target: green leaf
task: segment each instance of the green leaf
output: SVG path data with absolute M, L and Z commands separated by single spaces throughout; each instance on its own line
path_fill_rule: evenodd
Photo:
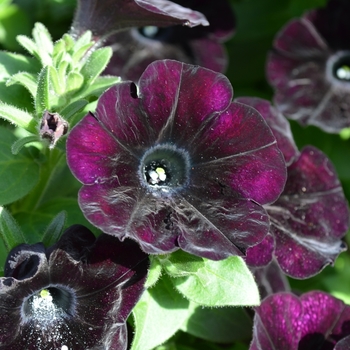
M 18 35 L 17 38 L 17 40 L 22 47 L 26 49 L 29 53 L 35 57 L 40 61 L 40 57 L 38 51 L 38 49 L 35 42 L 30 38 L 24 35 Z
M 52 65 L 53 44 L 51 36 L 47 29 L 43 24 L 39 23 L 35 23 L 35 25 L 33 31 L 33 37 L 35 41 L 40 60 L 44 68 L 47 65 Z
M 4 127 L 0 127 L 0 205 L 11 203 L 21 198 L 31 191 L 31 189 L 35 186 L 39 179 L 39 166 L 28 154 L 24 148 L 18 155 L 13 155 L 11 149 L 12 144 L 17 140 L 10 130 Z
M 57 96 L 58 95 L 62 94 L 65 92 L 64 89 L 65 85 L 64 82 L 60 81 L 58 73 L 55 67 L 51 66 L 48 66 L 49 73 L 48 71 L 50 81 L 52 84 L 52 86 Z
M 17 155 L 24 146 L 29 143 L 35 142 L 39 142 L 39 140 L 38 135 L 30 135 L 19 139 L 12 144 L 11 150 L 14 155 Z
M 67 214 L 65 211 L 61 211 L 50 223 L 44 233 L 42 239 L 42 241 L 46 247 L 52 246 L 52 245 L 58 241 L 63 232 L 64 227 L 65 225 Z
M 112 49 L 109 47 L 105 47 L 97 50 L 92 53 L 87 60 L 81 70 L 81 73 L 84 77 L 84 86 L 86 87 L 90 86 L 103 71 L 106 67 L 112 55 Z
M 134 317 L 135 328 L 135 332 L 131 350 L 149 350 L 161 344 L 171 337 L 181 326 L 188 317 L 188 308 L 189 302 L 174 290 L 167 276 L 163 276 L 155 286 L 145 291 L 142 297 L 132 312 Z
M 11 215 L 4 207 L 0 207 L 0 234 L 3 241 L 8 252 L 13 248 L 17 246 L 22 243 L 26 243 L 25 238 L 22 231 L 19 226 L 15 220 Z
M 240 307 L 210 308 L 203 308 L 203 307 L 191 302 L 190 305 L 190 309 L 193 310 L 192 315 L 187 319 L 182 327 L 182 330 L 196 337 L 216 343 L 231 343 L 239 341 L 249 340 L 251 336 L 252 324 L 252 320 L 244 308 Z
M 54 193 L 51 197 L 55 198 L 45 203 L 35 210 L 28 210 L 19 212 L 13 215 L 22 228 L 26 235 L 27 240 L 31 243 L 35 243 L 42 240 L 41 232 L 45 232 L 47 228 L 47 223 L 54 219 L 58 213 L 62 211 L 62 207 L 67 213 L 66 227 L 76 224 L 81 224 L 87 227 L 96 234 L 100 234 L 100 231 L 89 223 L 84 216 L 81 211 L 77 201 L 77 197 L 73 198 L 61 197 L 56 197 Z M 64 196 L 65 185 L 69 185 L 66 179 L 58 186 Z
M 1 117 L 10 122 L 25 129 L 30 132 L 35 133 L 37 132 L 36 127 L 36 122 L 32 115 L 14 106 L 10 105 L 0 102 L 0 117 Z
M 50 110 L 50 91 L 49 87 L 50 83 L 50 70 L 48 65 L 41 70 L 38 80 L 37 92 L 35 102 L 35 106 L 36 112 L 38 117 L 41 118 L 45 110 Z
M 37 75 L 35 74 L 30 73 L 26 72 L 21 72 L 12 76 L 7 80 L 6 85 L 6 86 L 10 86 L 15 84 L 19 84 L 23 86 L 29 91 L 33 98 L 34 97 L 36 96 L 37 86 Z
M 93 96 L 99 97 L 105 90 L 114 85 L 121 82 L 121 78 L 120 77 L 108 76 L 99 76 L 94 82 L 94 83 L 88 86 L 85 86 L 85 88 L 83 91 L 79 92 L 78 96 L 82 97 Z
M 154 256 L 150 256 L 151 265 L 150 266 L 148 275 L 147 280 L 145 284 L 145 288 L 147 289 L 155 285 L 159 278 L 160 278 L 162 270 L 162 265 L 160 264 L 158 259 L 153 257 Z
M 83 75 L 77 72 L 69 72 L 68 77 L 67 75 L 66 89 L 65 93 L 71 93 L 76 91 L 80 89 L 82 86 L 84 82 L 84 78 Z
M 260 300 L 258 289 L 253 276 L 246 265 L 242 258 L 234 256 L 221 261 L 214 261 L 202 258 L 198 258 L 179 250 L 165 258 L 162 262 L 165 271 L 172 277 L 171 281 L 177 290 L 188 299 L 200 305 L 207 306 L 254 306 L 259 304 Z
M 70 104 L 63 109 L 60 113 L 63 118 L 68 121 L 69 119 L 84 108 L 88 103 L 88 101 L 86 100 L 79 100 Z

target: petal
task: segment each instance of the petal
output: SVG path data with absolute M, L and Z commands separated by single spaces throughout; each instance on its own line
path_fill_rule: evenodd
M 284 156 L 287 166 L 291 164 L 294 159 L 298 154 L 298 150 L 295 144 L 293 136 L 290 127 L 290 125 L 286 118 L 275 108 L 271 105 L 269 101 L 258 98 L 248 97 L 242 97 L 235 100 L 235 101 L 246 104 L 250 106 L 255 108 L 261 115 L 267 123 L 271 129 L 273 134 L 276 139 L 278 147 L 282 152 Z
M 268 234 L 263 241 L 258 244 L 247 249 L 245 261 L 251 267 L 262 267 L 268 265 L 272 261 L 274 249 L 275 249 L 275 244 L 273 236 L 270 234 Z
M 319 34 L 311 22 L 304 18 L 300 19 L 295 19 L 290 21 L 278 34 L 274 41 L 274 48 L 281 52 L 283 54 L 293 57 L 313 57 L 318 54 L 322 54 L 323 50 L 327 50 L 327 44 Z
M 274 259 L 271 263 L 264 267 L 260 268 L 256 268 L 252 269 L 257 283 L 259 288 L 261 298 L 263 299 L 268 296 L 280 292 L 290 292 L 291 289 L 287 278 L 278 265 Z
M 250 246 L 254 245 L 259 242 L 264 238 L 268 231 L 269 224 L 268 219 L 262 207 L 251 201 L 222 195 L 218 186 L 219 193 L 215 193 L 207 187 L 208 194 L 204 196 L 202 191 L 192 191 L 181 199 L 181 206 L 178 206 L 179 212 L 177 216 L 174 220 L 180 230 L 179 245 L 182 249 L 192 254 L 215 260 L 224 259 L 232 255 L 241 255 Z M 182 225 L 175 220 L 181 220 Z
M 350 307 L 346 305 L 340 300 L 326 293 L 317 291 L 312 291 L 301 296 L 300 299 L 301 300 L 304 312 L 304 316 L 301 320 L 301 338 L 299 346 L 299 350 L 305 350 L 319 347 L 322 343 L 324 347 L 326 344 L 333 345 L 335 344 L 337 340 L 349 335 L 350 335 L 350 330 L 348 325 L 350 321 Z
M 271 218 L 271 232 L 275 235 L 276 243 L 275 255 L 283 271 L 289 275 L 298 278 L 307 278 L 317 273 L 328 264 L 333 263 L 336 258 L 345 248 L 345 244 L 340 240 L 345 234 L 349 225 L 349 210 L 341 187 L 334 168 L 325 155 L 313 147 L 309 146 L 302 151 L 299 159 L 288 168 L 288 178 L 284 192 L 278 200 L 271 207 L 266 207 Z
M 148 26 L 146 25 L 165 26 L 180 24 L 191 26 L 202 25 L 208 25 L 206 18 L 200 13 L 181 6 L 170 1 L 164 0 L 122 0 L 117 3 L 113 0 L 107 0 L 102 3 L 96 0 L 79 0 L 77 6 L 71 29 L 71 33 L 77 36 L 81 36 L 86 30 L 91 30 L 95 40 L 102 40 L 115 32 L 126 28 Z
M 304 17 L 312 23 L 323 38 L 327 41 L 328 45 L 334 49 L 349 49 L 350 33 L 350 26 L 348 21 L 350 10 L 349 2 L 341 0 L 330 0 L 324 7 L 315 9 L 305 14 Z
M 149 121 L 151 128 L 155 130 L 158 135 L 158 142 L 175 142 L 180 147 L 188 148 L 188 143 L 195 140 L 195 136 L 199 130 L 205 128 L 206 122 L 216 113 L 225 110 L 229 105 L 233 95 L 231 84 L 225 76 L 200 67 L 189 65 L 175 61 L 169 60 L 155 61 L 149 66 L 141 77 L 139 82 L 140 92 L 144 109 L 150 117 Z
M 256 311 L 254 318 L 253 335 L 253 342 L 249 350 L 258 349 L 287 349 L 294 350 L 298 349 L 298 344 L 300 337 L 300 331 L 299 322 L 303 312 L 301 303 L 296 296 L 290 293 L 278 293 L 264 299 L 260 306 L 255 309 Z
M 67 142 L 67 162 L 73 174 L 80 181 L 86 184 L 90 184 L 104 182 L 110 180 L 114 175 L 113 161 L 118 153 L 125 153 L 125 150 L 116 141 L 109 131 L 104 128 L 101 124 L 92 114 L 88 114 L 73 128 L 69 135 Z M 130 157 L 129 152 L 126 156 Z
M 176 243 L 177 235 L 175 230 L 168 228 L 167 218 L 170 216 L 173 200 L 156 196 L 142 188 L 134 187 L 116 187 L 112 189 L 106 188 L 106 186 L 99 185 L 97 186 L 86 186 L 81 189 L 79 193 L 79 203 L 84 214 L 92 223 L 104 232 L 118 237 L 121 239 L 128 237 L 137 240 L 145 252 L 158 254 L 163 253 L 168 253 L 178 249 Z
M 261 204 L 272 202 L 278 198 L 284 186 L 286 178 L 286 170 L 284 158 L 277 146 L 276 141 L 270 129 L 259 113 L 251 107 L 238 103 L 232 103 L 229 109 L 218 116 L 213 121 L 198 139 L 196 146 L 196 156 L 193 160 L 194 175 L 193 183 L 202 183 L 208 179 L 215 179 L 224 186 L 228 186 L 242 197 L 251 199 Z

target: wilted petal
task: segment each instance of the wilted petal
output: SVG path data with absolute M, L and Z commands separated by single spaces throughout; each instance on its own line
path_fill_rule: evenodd
M 286 274 L 298 278 L 306 278 L 318 273 L 323 267 L 334 262 L 335 258 L 346 248 L 345 244 L 340 240 L 345 234 L 349 225 L 349 210 L 339 181 L 333 166 L 322 152 L 308 145 L 302 152 L 300 156 L 288 169 L 288 177 L 285 189 L 281 196 L 272 206 L 266 207 L 271 219 L 271 233 L 275 236 L 276 244 L 275 255 L 282 269 Z
M 208 25 L 208 21 L 206 20 L 205 16 L 200 13 L 181 6 L 170 1 L 164 0 L 107 0 L 102 2 L 95 0 L 79 0 L 72 25 L 71 32 L 74 36 L 79 36 L 88 30 L 92 31 L 95 40 L 105 38 L 117 31 L 132 27 L 140 27 L 149 25 L 166 26 L 181 24 L 190 26 L 203 25 Z

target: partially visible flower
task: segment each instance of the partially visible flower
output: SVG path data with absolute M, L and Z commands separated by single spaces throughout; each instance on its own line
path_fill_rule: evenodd
M 280 292 L 289 292 L 291 289 L 288 280 L 286 276 L 282 271 L 278 264 L 274 259 L 269 264 L 263 267 L 255 268 L 251 268 L 255 278 L 255 280 L 258 286 L 261 299 L 273 294 Z
M 161 27 L 181 24 L 191 27 L 199 25 L 208 25 L 208 22 L 203 14 L 184 7 L 167 0 L 106 0 L 102 1 L 94 0 L 78 0 L 77 7 L 71 28 L 71 32 L 74 36 L 78 37 L 88 30 L 92 32 L 95 41 L 102 41 L 112 34 L 116 32 L 127 28 L 153 25 Z
M 227 65 L 227 55 L 222 43 L 232 36 L 235 28 L 235 18 L 230 3 L 226 0 L 218 0 L 214 2 L 211 0 L 176 0 L 178 4 L 197 10 L 204 14 L 208 20 L 210 25 L 206 27 L 200 26 L 193 28 L 178 25 L 164 28 L 154 26 L 142 27 L 134 27 L 129 30 L 120 32 L 110 37 L 106 44 L 111 46 L 114 53 L 105 73 L 120 76 L 124 79 L 137 81 L 143 72 L 149 64 L 156 60 L 163 59 L 175 59 L 186 63 L 197 64 L 206 68 L 219 72 L 224 72 Z
M 341 350 L 350 348 L 350 306 L 346 305 L 340 300 L 326 293 L 319 291 L 313 291 L 297 297 L 291 293 L 278 293 L 270 296 L 263 300 L 260 306 L 255 308 L 255 312 L 253 331 L 253 340 L 250 346 L 250 350 L 274 349 L 293 350 L 327 349 Z
M 315 125 L 328 132 L 335 133 L 350 125 L 350 2 L 346 0 L 330 0 L 325 8 L 316 9 L 306 14 L 301 19 L 295 19 L 288 23 L 275 38 L 274 49 L 268 57 L 267 70 L 267 75 L 270 82 L 275 89 L 274 101 L 277 107 L 289 118 L 297 120 L 304 125 L 308 124 Z
M 63 349 L 86 350 L 98 349 L 119 350 L 126 349 L 127 344 L 126 319 L 142 293 L 148 266 L 148 258 L 133 241 L 127 240 L 123 242 L 109 235 L 101 235 L 97 240 L 87 228 L 80 225 L 74 225 L 67 230 L 55 245 L 47 249 L 40 243 L 32 245 L 23 244 L 10 251 L 5 268 L 5 277 L 0 278 L 0 346 L 2 350 L 42 350 Z
M 265 266 L 275 256 L 284 273 L 296 278 L 306 278 L 316 274 L 328 264 L 332 264 L 339 254 L 346 249 L 345 243 L 341 240 L 345 235 L 349 226 L 349 208 L 335 170 L 329 159 L 319 150 L 311 146 L 306 146 L 300 153 L 296 148 L 288 123 L 282 114 L 277 111 L 268 101 L 256 98 L 238 98 L 237 101 L 244 103 L 257 109 L 270 126 L 277 140 L 278 145 L 284 155 L 288 165 L 287 170 L 288 175 L 286 185 L 282 194 L 276 202 L 265 206 L 271 220 L 270 233 L 262 242 L 256 246 L 248 249 L 246 260 L 249 266 Z
M 270 129 L 260 115 L 252 108 L 239 103 L 232 103 L 232 87 L 225 76 L 203 68 L 169 60 L 153 62 L 140 77 L 137 96 L 136 86 L 130 82 L 123 82 L 106 91 L 99 99 L 96 113 L 86 115 L 72 130 L 67 141 L 67 158 L 69 166 L 73 173 L 84 185 L 79 193 L 79 203 L 85 217 L 104 232 L 123 239 L 129 237 L 137 241 L 145 252 L 156 254 L 170 253 L 180 248 L 192 254 L 216 260 L 223 259 L 232 255 L 243 255 L 247 248 L 260 242 L 268 232 L 269 222 L 266 212 L 261 205 L 271 203 L 277 199 L 285 185 L 286 173 L 285 163 Z

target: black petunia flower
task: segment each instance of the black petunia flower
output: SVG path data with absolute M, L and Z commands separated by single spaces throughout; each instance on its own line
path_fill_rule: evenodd
M 318 273 L 327 265 L 332 264 L 340 253 L 346 249 L 346 245 L 342 240 L 349 227 L 349 208 L 335 169 L 326 155 L 312 146 L 308 146 L 299 152 L 295 146 L 288 122 L 281 113 L 266 100 L 246 97 L 248 98 L 238 98 L 237 101 L 244 103 L 257 109 L 271 128 L 276 138 L 279 147 L 284 155 L 287 165 L 287 180 L 284 190 L 278 200 L 274 204 L 264 206 L 269 215 L 271 224 L 269 233 L 261 243 L 247 250 L 247 263 L 251 266 L 264 266 L 269 263 L 274 256 L 285 274 L 297 278 L 306 278 Z
M 126 349 L 127 344 L 126 319 L 142 293 L 148 266 L 148 258 L 133 241 L 127 240 L 122 243 L 117 239 L 108 235 L 101 235 L 97 240 L 87 228 L 80 225 L 74 225 L 67 230 L 55 245 L 47 249 L 40 243 L 32 245 L 23 244 L 13 249 L 8 256 L 5 268 L 5 277 L 0 278 L 0 349 L 5 350 L 50 350 L 54 349 L 67 350 L 102 350 L 119 350 Z
M 261 205 L 276 201 L 284 186 L 286 177 L 285 163 L 270 129 L 260 115 L 252 108 L 239 103 L 232 103 L 232 88 L 227 78 L 221 74 L 200 67 L 169 60 L 152 62 L 140 78 L 138 88 L 131 82 L 123 82 L 106 91 L 99 99 L 96 113 L 85 116 L 72 130 L 67 141 L 67 161 L 72 172 L 84 185 L 79 193 L 79 203 L 85 217 L 104 232 L 123 239 L 128 237 L 137 241 L 145 252 L 156 254 L 170 253 L 180 248 L 192 254 L 216 260 L 223 259 L 232 255 L 243 255 L 247 247 L 257 244 L 265 237 L 269 228 L 268 216 Z
M 319 291 L 312 291 L 298 297 L 290 293 L 278 293 L 270 296 L 263 300 L 260 306 L 256 308 L 256 313 L 254 318 L 253 335 L 253 340 L 249 350 L 282 349 L 287 350 L 309 350 L 313 349 L 342 350 L 350 349 L 350 306 L 346 305 L 340 300 L 326 293 Z
M 349 20 L 350 12 L 350 2 L 346 0 L 330 0 L 325 8 L 316 9 L 306 14 L 301 19 L 295 19 L 288 23 L 275 38 L 273 51 L 269 56 L 267 66 L 267 75 L 270 82 L 275 89 L 274 101 L 277 107 L 289 118 L 297 120 L 304 125 L 308 124 L 315 125 L 328 132 L 337 133 L 342 129 L 350 126 L 350 24 Z
M 208 25 L 208 22 L 203 14 L 181 6 L 173 2 L 166 0 L 106 0 L 102 1 L 94 0 L 78 0 L 77 7 L 71 28 L 71 32 L 74 36 L 78 37 L 88 30 L 92 32 L 94 41 L 100 42 L 107 38 L 112 34 L 121 30 L 133 27 L 140 27 L 149 25 L 153 25 L 161 27 L 181 24 L 191 27 L 199 25 Z
M 118 33 L 109 38 L 106 44 L 111 46 L 114 53 L 105 73 L 120 76 L 124 79 L 137 81 L 143 72 L 149 64 L 156 60 L 163 59 L 175 59 L 186 63 L 197 64 L 206 68 L 219 72 L 224 72 L 227 65 L 227 57 L 223 42 L 229 39 L 233 34 L 235 27 L 235 18 L 230 3 L 226 0 L 219 0 L 214 2 L 211 0 L 177 0 L 176 2 L 180 5 L 192 8 L 204 14 L 209 22 L 210 26 L 198 26 L 194 28 L 189 28 L 185 26 L 155 27 L 157 26 L 136 27 Z

